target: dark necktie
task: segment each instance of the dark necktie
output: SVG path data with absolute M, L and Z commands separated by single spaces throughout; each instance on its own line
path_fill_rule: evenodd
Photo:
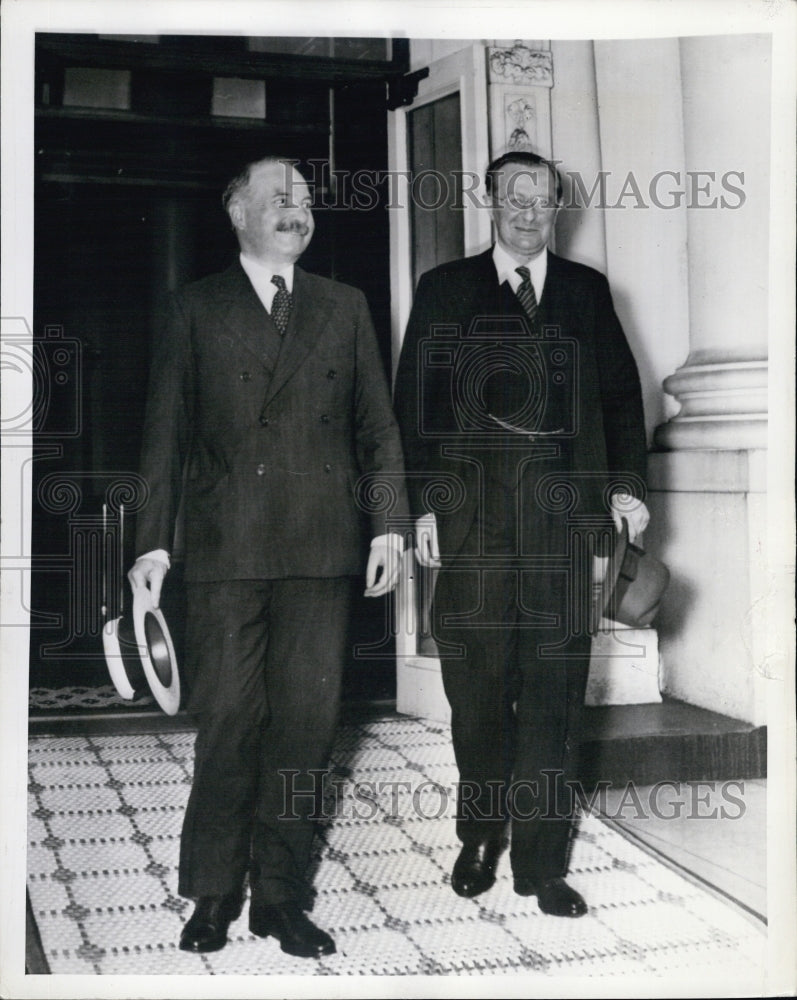
M 288 322 L 292 305 L 292 296 L 288 291 L 283 277 L 279 275 L 274 275 L 271 280 L 277 289 L 272 302 L 271 317 L 281 335 L 284 335 Z
M 529 319 L 530 323 L 534 323 L 537 311 L 537 301 L 533 285 L 531 281 L 529 268 L 522 266 L 515 269 L 520 276 L 522 280 L 516 292 L 516 296 L 520 301 Z

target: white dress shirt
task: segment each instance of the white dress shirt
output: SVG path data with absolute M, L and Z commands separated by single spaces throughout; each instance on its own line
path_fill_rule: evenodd
M 288 292 L 292 294 L 294 277 L 294 265 L 290 264 L 280 270 L 276 270 L 252 258 L 247 257 L 242 253 L 239 258 L 242 267 L 249 279 L 257 295 L 267 312 L 271 313 L 273 299 L 277 291 L 277 286 L 272 282 L 272 278 L 276 275 L 283 277 Z
M 530 260 L 521 264 L 504 249 L 497 241 L 493 250 L 493 259 L 500 284 L 507 281 L 515 293 L 522 281 L 521 276 L 516 272 L 516 268 L 520 266 L 528 267 L 537 302 L 541 302 L 547 271 L 547 248 Z

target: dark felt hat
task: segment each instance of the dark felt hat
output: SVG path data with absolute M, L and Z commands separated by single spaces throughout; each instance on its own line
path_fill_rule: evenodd
M 622 528 L 614 551 L 611 556 L 594 610 L 593 631 L 597 630 L 599 622 L 602 617 L 630 627 L 642 628 L 650 625 L 658 612 L 661 600 L 669 582 L 670 575 L 666 566 L 652 555 L 629 541 L 628 522 L 623 518 Z

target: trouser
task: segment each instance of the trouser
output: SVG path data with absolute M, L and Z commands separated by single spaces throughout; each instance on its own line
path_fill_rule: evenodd
M 193 782 L 181 837 L 179 893 L 189 898 L 240 891 L 249 870 L 252 898 L 262 903 L 306 902 L 305 876 L 313 837 L 312 817 L 337 723 L 342 669 L 346 652 L 352 588 L 351 577 L 187 584 L 186 669 L 190 693 L 187 708 L 197 725 Z
M 501 518 L 501 496 L 486 508 L 490 521 L 477 517 L 462 550 L 484 553 L 478 569 L 445 560 L 437 581 L 434 602 L 434 627 L 441 659 L 444 687 L 452 712 L 452 738 L 458 770 L 457 834 L 463 843 L 483 841 L 490 836 L 502 836 L 508 821 L 511 838 L 510 858 L 513 875 L 538 881 L 565 874 L 576 801 L 571 784 L 576 777 L 580 724 L 589 665 L 590 636 L 574 633 L 567 613 L 573 602 L 573 586 L 582 586 L 568 571 L 552 572 L 532 556 L 518 555 L 511 509 Z

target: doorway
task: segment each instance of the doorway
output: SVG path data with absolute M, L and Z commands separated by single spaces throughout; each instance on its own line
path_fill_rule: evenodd
M 345 172 L 366 169 L 385 175 L 387 167 L 386 77 L 401 70 L 396 60 L 376 64 L 371 48 L 342 58 L 242 53 L 240 40 L 203 40 L 199 50 L 186 38 L 149 47 L 88 36 L 37 36 L 37 76 L 34 271 L 34 348 L 47 373 L 47 397 L 34 430 L 30 669 L 30 688 L 90 687 L 110 683 L 100 638 L 108 606 L 126 598 L 124 573 L 133 561 L 138 460 L 152 336 L 159 302 L 177 286 L 228 266 L 238 249 L 221 202 L 223 186 L 244 163 L 270 155 L 289 155 L 316 181 L 316 233 L 300 266 L 361 288 L 368 299 L 387 373 L 391 364 L 389 239 L 385 192 L 377 188 L 373 206 L 352 208 L 335 196 Z M 395 697 L 395 671 L 387 601 L 364 601 L 354 609 L 353 643 L 366 654 L 350 662 L 344 677 L 344 696 L 353 700 Z M 262 82 L 269 101 L 266 121 L 211 113 L 214 79 L 236 72 Z M 180 656 L 183 601 L 179 562 L 167 578 L 162 603 Z M 117 559 L 107 559 L 105 518 L 119 520 L 119 504 L 125 508 Z M 102 89 L 116 83 L 119 74 L 129 81 L 125 107 L 108 107 Z M 69 70 L 88 66 L 81 82 L 84 106 L 67 101 Z

